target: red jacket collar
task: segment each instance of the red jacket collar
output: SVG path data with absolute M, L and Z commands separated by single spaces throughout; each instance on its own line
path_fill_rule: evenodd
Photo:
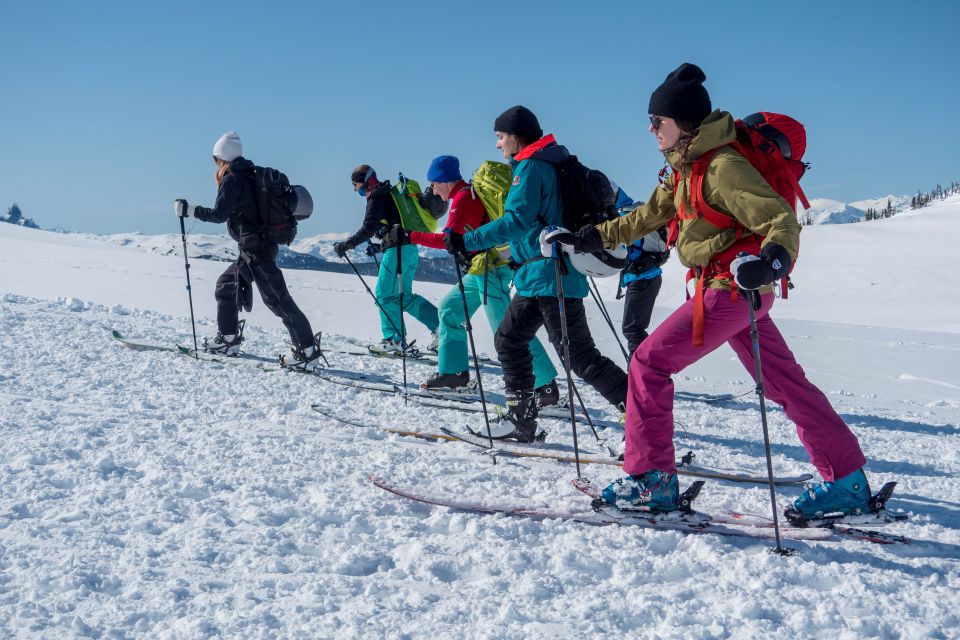
M 553 134 L 547 134 L 536 142 L 529 145 L 514 155 L 514 159 L 518 162 L 528 159 L 535 153 L 556 143 L 555 138 Z
M 461 191 L 465 189 L 469 189 L 470 185 L 461 178 L 454 186 L 451 191 L 450 195 L 449 200 L 452 200 L 455 195 Z

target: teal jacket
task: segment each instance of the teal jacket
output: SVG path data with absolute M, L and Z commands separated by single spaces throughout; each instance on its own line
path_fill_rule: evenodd
M 525 297 L 557 296 L 557 286 L 553 259 L 535 259 L 541 257 L 539 238 L 541 231 L 547 226 L 563 226 L 561 201 L 556 172 L 552 162 L 558 162 L 570 154 L 565 147 L 556 144 L 553 135 L 547 135 L 539 141 L 525 148 L 512 159 L 513 179 L 505 204 L 503 216 L 486 224 L 464 236 L 465 247 L 469 252 L 479 251 L 509 242 L 512 257 L 522 265 L 513 276 L 517 294 Z M 588 293 L 586 277 L 573 268 L 568 258 L 564 256 L 568 274 L 563 277 L 564 296 L 570 298 L 585 298 Z

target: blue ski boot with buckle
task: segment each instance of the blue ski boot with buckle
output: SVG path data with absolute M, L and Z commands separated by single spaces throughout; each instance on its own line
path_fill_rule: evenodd
M 872 512 L 871 495 L 866 476 L 861 468 L 848 475 L 830 482 L 826 481 L 810 487 L 785 510 L 784 514 L 792 524 L 803 526 L 812 521 L 827 521 L 848 516 L 856 516 Z
M 608 505 L 624 511 L 640 511 L 663 512 L 675 511 L 679 509 L 679 483 L 675 473 L 652 470 L 639 475 L 633 475 L 618 479 L 603 490 L 599 496 Z

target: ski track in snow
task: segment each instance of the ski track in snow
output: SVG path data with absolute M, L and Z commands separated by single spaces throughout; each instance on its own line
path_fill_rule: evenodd
M 953 358 L 960 342 L 955 334 L 850 327 L 819 322 L 781 322 L 797 356 L 862 440 L 872 487 L 898 480 L 891 507 L 911 512 L 912 522 L 887 529 L 937 543 L 886 547 L 861 543 L 790 543 L 800 554 L 787 559 L 768 554 L 769 542 L 461 513 L 402 500 L 369 484 L 367 474 L 460 497 L 570 510 L 589 505 L 570 484 L 575 466 L 542 460 L 501 458 L 498 465 L 470 445 L 419 441 L 338 423 L 310 410 L 311 403 L 360 422 L 435 431 L 441 426 L 482 425 L 482 416 L 422 407 L 390 395 L 353 390 L 304 375 L 198 362 L 173 353 L 125 349 L 109 336 L 109 327 L 138 340 L 167 343 L 190 340 L 189 320 L 159 301 L 152 311 L 115 296 L 111 305 L 55 295 L 45 279 L 39 297 L 0 289 L 0 566 L 0 637 L 609 638 L 761 638 L 956 638 L 960 580 L 960 406 Z M 704 398 L 676 401 L 677 454 L 693 449 L 702 465 L 759 471 L 764 468 L 758 409 L 749 376 L 724 349 L 676 378 L 678 389 Z M 696 502 L 701 509 L 770 512 L 767 487 L 710 481 Z M 813 471 L 791 425 L 775 405 L 769 415 L 775 470 L 791 474 Z M 343 303 L 333 313 L 366 304 L 351 278 L 333 273 L 297 276 Z M 246 350 L 269 357 L 285 350 L 286 334 L 276 322 L 250 322 Z M 329 347 L 371 337 L 346 314 L 340 319 L 329 313 L 316 323 Z M 194 290 L 201 336 L 213 334 L 208 288 L 222 265 L 199 265 Z M 331 366 L 401 377 L 400 362 L 336 354 Z M 128 268 L 151 274 L 170 288 L 183 259 L 171 255 L 166 272 L 130 252 Z M 544 419 L 551 446 L 572 448 L 569 423 Z M 591 389 L 582 389 L 585 401 L 612 421 L 616 416 Z M 599 482 L 614 480 L 620 470 L 584 466 L 584 474 Z M 64 279 L 81 279 L 69 257 L 51 257 Z M 431 373 L 429 365 L 410 362 L 407 374 L 412 385 Z M 587 428 L 579 430 L 582 448 L 601 450 Z M 779 488 L 780 509 L 799 489 Z M 484 387 L 502 392 L 501 380 L 487 374 Z M 600 434 L 615 445 L 623 433 L 611 428 Z M 901 376 L 903 372 L 944 382 L 946 386 Z M 591 312 L 597 337 L 605 329 Z

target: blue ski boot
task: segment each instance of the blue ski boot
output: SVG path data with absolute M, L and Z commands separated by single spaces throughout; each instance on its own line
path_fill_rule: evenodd
M 618 479 L 603 490 L 599 496 L 608 505 L 624 511 L 640 511 L 663 512 L 675 511 L 679 509 L 679 485 L 676 474 L 654 470 L 638 475 L 633 475 Z
M 809 488 L 786 509 L 784 514 L 794 526 L 805 526 L 838 521 L 847 516 L 857 516 L 868 513 L 874 510 L 871 505 L 871 495 L 866 476 L 861 468 L 848 475 L 830 482 L 823 482 Z

